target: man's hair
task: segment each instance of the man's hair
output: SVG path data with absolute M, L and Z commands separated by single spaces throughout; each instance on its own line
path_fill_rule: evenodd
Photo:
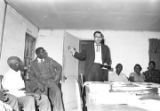
M 14 64 L 14 60 L 20 62 L 22 62 L 20 58 L 16 56 L 10 56 L 7 61 L 8 64 Z
M 154 64 L 152 65 L 156 66 L 156 63 L 154 61 L 150 61 L 149 64 Z
M 42 47 L 38 47 L 35 51 L 37 55 L 39 52 L 41 51 L 39 50 L 44 50 L 44 48 Z
M 116 69 L 119 65 L 120 66 L 123 68 L 123 65 L 120 63 L 119 62 L 116 66 Z
M 99 33 L 103 39 L 104 35 L 102 34 L 103 33 L 99 31 L 95 31 L 93 34 L 95 38 L 96 33 Z
M 142 68 L 140 64 L 135 64 L 134 69 L 137 67 L 141 68 L 140 69 L 141 72 Z

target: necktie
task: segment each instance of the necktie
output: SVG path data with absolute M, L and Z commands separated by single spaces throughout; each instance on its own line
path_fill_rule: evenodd
M 99 52 L 100 50 L 100 45 L 96 45 L 96 51 Z
M 41 58 L 40 63 L 43 63 L 44 61 L 44 59 L 42 59 Z

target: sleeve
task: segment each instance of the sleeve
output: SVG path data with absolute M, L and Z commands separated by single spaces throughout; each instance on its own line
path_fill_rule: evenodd
M 134 82 L 134 74 L 132 72 L 129 76 L 129 79 L 128 80 L 132 82 Z
M 110 50 L 108 46 L 105 46 L 105 58 L 104 63 L 107 63 L 110 67 L 112 63 L 111 59 L 111 55 Z
M 31 64 L 31 66 L 30 69 L 28 73 L 29 73 L 29 80 L 27 81 L 28 83 L 27 89 L 28 87 L 27 91 L 28 90 L 32 92 L 34 92 L 34 91 L 39 89 L 40 90 L 43 92 L 45 90 L 45 86 L 40 79 L 41 78 L 39 78 L 34 74 L 36 73 L 33 68 Z
M 59 63 L 52 59 L 51 62 L 52 66 L 56 73 L 55 77 L 55 81 L 59 83 L 62 76 L 62 67 Z
M 87 53 L 86 55 L 87 52 L 86 49 L 89 47 L 85 46 L 84 49 L 83 48 L 81 52 L 76 52 L 74 55 L 75 58 L 82 61 L 86 60 L 87 55 L 86 57 Z

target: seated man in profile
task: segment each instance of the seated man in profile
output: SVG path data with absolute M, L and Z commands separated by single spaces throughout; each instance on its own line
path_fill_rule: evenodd
M 118 82 L 128 82 L 128 80 L 125 74 L 122 73 L 123 68 L 122 63 L 121 65 L 120 63 L 116 65 L 116 71 L 111 73 L 109 73 L 109 81 Z
M 8 58 L 7 62 L 11 69 L 14 69 L 7 73 L 5 75 L 3 81 L 3 87 L 10 91 L 8 92 L 10 93 L 6 93 L 7 99 L 3 102 L 5 102 L 12 106 L 12 107 L 15 106 L 15 104 L 13 104 L 12 103 L 13 100 L 16 101 L 15 103 L 18 101 L 18 107 L 17 109 L 17 105 L 16 105 L 16 109 L 14 108 L 13 108 L 15 111 L 19 111 L 19 107 L 22 107 L 24 111 L 36 111 L 35 104 L 36 102 L 40 111 L 51 111 L 50 104 L 49 100 L 48 100 L 47 96 L 32 92 L 30 91 L 28 94 L 28 89 L 26 93 L 25 88 L 24 80 L 25 78 L 24 76 L 22 80 L 22 78 L 21 72 L 25 71 L 24 70 L 24 66 L 23 63 L 20 58 L 19 58 L 15 56 L 12 56 Z M 11 94 L 12 94 L 10 98 L 10 96 L 7 96 Z M 13 99 L 12 99 L 13 97 L 15 98 Z M 17 96 L 15 97 L 13 96 Z
M 22 64 L 21 60 L 18 57 L 12 56 L 8 58 L 7 62 L 10 68 L 10 69 L 6 74 L 5 72 L 4 77 L 2 81 L 1 98 L 1 100 L 5 103 L 9 105 L 13 108 L 14 111 L 20 111 L 20 107 L 22 107 L 24 111 L 35 111 L 35 101 L 33 97 L 31 96 L 26 96 L 25 92 L 22 90 L 20 89 L 25 88 L 24 81 L 22 80 L 20 72 L 22 68 Z

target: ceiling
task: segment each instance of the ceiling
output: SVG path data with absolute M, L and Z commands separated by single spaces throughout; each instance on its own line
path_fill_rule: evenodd
M 160 0 L 7 0 L 7 2 L 21 14 L 30 21 L 41 29 L 96 29 L 117 30 L 137 30 L 144 31 L 142 30 L 153 31 L 160 31 Z

